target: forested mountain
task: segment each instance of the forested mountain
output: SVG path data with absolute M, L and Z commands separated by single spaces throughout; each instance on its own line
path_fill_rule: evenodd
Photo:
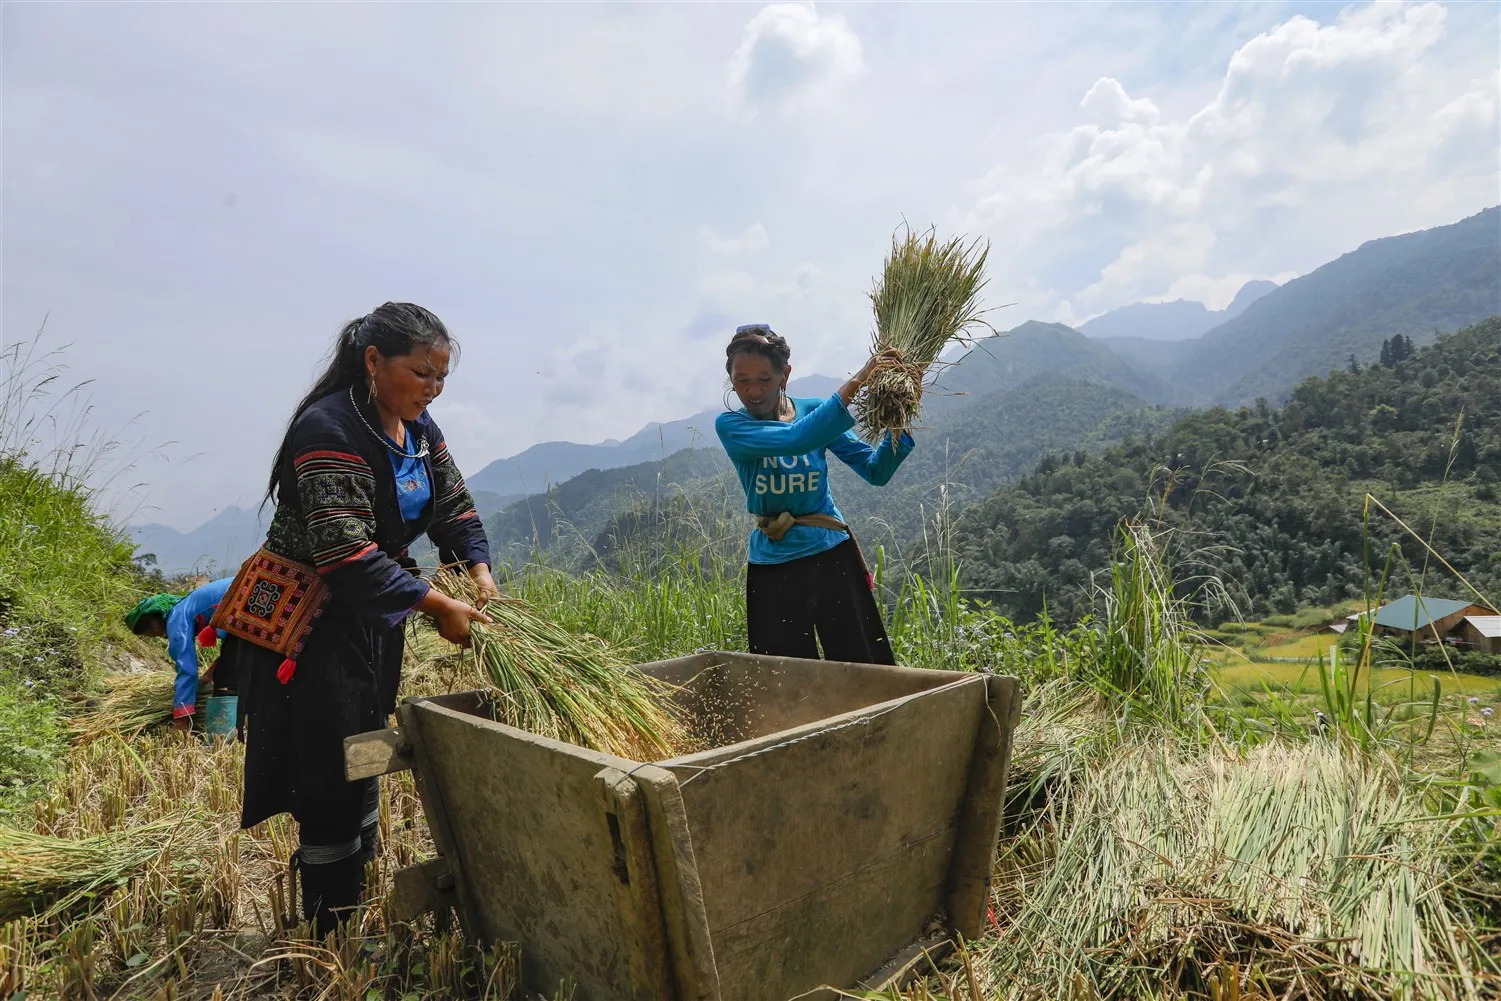
M 1367 491 L 1416 530 L 1432 533 L 1433 547 L 1483 591 L 1501 598 L 1501 512 L 1496 504 L 1501 470 L 1501 317 L 1493 317 L 1406 356 L 1387 342 L 1387 365 L 1358 366 L 1300 382 L 1284 407 L 1213 408 L 1186 415 L 1165 434 L 1137 436 L 1093 454 L 1048 457 L 1031 473 L 971 508 L 955 531 L 967 583 L 1013 616 L 1032 616 L 1046 606 L 1054 616 L 1073 617 L 1088 609 L 1089 571 L 1105 567 L 1120 518 L 1156 514 L 1164 525 L 1181 530 L 1175 544 L 1181 552 L 1198 551 L 1199 572 L 1217 575 L 1238 595 L 1241 613 L 1260 614 L 1360 595 L 1368 566 L 1379 576 L 1392 546 L 1400 555 L 1392 587 L 1406 592 L 1425 563 L 1422 547 L 1375 507 L 1363 522 Z M 1426 592 L 1459 596 L 1462 588 L 1430 559 Z M 1226 615 L 1224 608 L 1203 608 L 1206 618 Z
M 994 393 L 914 434 L 918 444 L 890 483 L 883 487 L 870 486 L 835 458 L 830 459 L 830 489 L 863 546 L 886 545 L 896 557 L 911 556 L 906 550 L 944 503 L 955 516 L 965 506 L 1033 467 L 1040 455 L 1051 450 L 1094 449 L 1131 435 L 1157 433 L 1169 426 L 1176 412 L 1144 406 L 1139 399 L 1117 389 L 1045 375 L 1015 390 Z M 679 502 L 682 491 L 662 491 L 659 500 L 639 503 L 613 517 L 591 541 L 594 552 L 609 554 L 627 546 L 658 543 L 673 533 L 686 534 L 673 524 L 689 516 Z M 698 501 L 695 530 L 728 522 L 728 534 L 741 538 L 751 530 L 741 490 L 721 452 L 724 467 L 716 481 L 676 484 Z
M 831 462 L 830 484 L 837 502 L 861 539 L 902 547 L 916 538 L 944 499 L 954 513 L 988 495 L 994 488 L 1031 470 L 1044 453 L 1064 451 L 1091 451 L 1132 434 L 1161 433 L 1178 412 L 1146 405 L 1141 399 L 1121 389 L 1054 375 L 1041 375 L 1016 388 L 999 390 L 973 399 L 970 406 L 939 415 L 930 425 L 913 433 L 917 446 L 888 485 L 879 488 L 869 485 L 841 463 Z
M 1152 404 L 1168 402 L 1176 393 L 1163 379 L 1140 370 L 1104 345 L 1063 324 L 1030 321 L 990 338 L 984 339 L 937 374 L 935 391 L 923 401 L 923 418 L 933 421 L 980 398 L 1004 390 L 1017 388 L 1041 376 L 1053 376 L 1116 388 Z
M 962 507 L 1035 466 L 1040 454 L 1088 451 L 1131 434 L 1162 435 L 1175 415 L 1161 408 L 1218 401 L 1249 405 L 1259 396 L 1276 405 L 1303 378 L 1345 368 L 1352 354 L 1360 364 L 1375 362 L 1394 335 L 1418 345 L 1432 339 L 1436 328 L 1453 329 L 1501 311 L 1501 208 L 1492 208 L 1454 225 L 1367 243 L 1349 254 L 1279 288 L 1248 282 L 1225 315 L 1235 315 L 1198 339 L 1173 341 L 1141 337 L 1092 338 L 1061 324 L 1030 322 L 978 343 L 936 373 L 936 389 L 925 398 L 916 451 L 890 486 L 872 489 L 836 462 L 832 482 L 841 506 L 862 538 L 902 546 L 919 534 L 923 512 L 935 509 L 943 485 L 951 508 Z M 650 424 L 625 440 L 586 445 L 566 442 L 542 443 L 468 477 L 497 548 L 513 555 L 553 541 L 560 520 L 582 554 L 595 544 L 612 545 L 600 532 L 654 532 L 650 502 L 663 482 L 700 490 L 728 466 L 711 428 L 717 408 L 678 421 Z M 168 573 L 211 560 L 221 569 L 232 568 L 260 542 L 252 513 L 229 510 L 190 534 L 150 525 L 133 529 L 143 551 L 155 551 Z M 1091 329 L 1149 330 L 1156 307 L 1128 308 L 1090 322 Z M 840 383 L 829 376 L 794 379 L 793 395 L 825 396 Z M 705 455 L 678 455 L 684 448 L 704 450 Z
M 713 448 L 683 449 L 663 459 L 614 469 L 592 469 L 568 479 L 544 493 L 535 494 L 483 517 L 486 531 L 496 562 L 523 562 L 536 548 L 548 548 L 563 540 L 571 555 L 583 551 L 614 516 L 626 511 L 657 503 L 664 497 L 679 495 L 683 489 L 697 490 L 729 469 L 729 462 L 716 440 Z
M 1382 341 L 1401 333 L 1425 344 L 1439 331 L 1453 331 L 1501 312 L 1501 207 L 1493 207 L 1452 225 L 1367 242 L 1348 254 L 1282 286 L 1256 301 L 1240 316 L 1218 326 L 1193 343 L 1168 374 L 1168 381 L 1186 393 L 1178 402 L 1237 406 L 1262 396 L 1275 403 L 1301 379 L 1344 367 L 1352 354 L 1362 364 L 1375 361 Z

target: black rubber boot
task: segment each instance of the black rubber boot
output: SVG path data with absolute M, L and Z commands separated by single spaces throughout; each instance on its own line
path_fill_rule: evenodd
M 362 851 L 342 859 L 326 863 L 311 864 L 304 859 L 299 864 L 301 884 L 303 917 L 312 925 L 312 935 L 315 940 L 321 940 L 337 927 L 347 922 L 361 902 L 363 892 L 365 863 Z

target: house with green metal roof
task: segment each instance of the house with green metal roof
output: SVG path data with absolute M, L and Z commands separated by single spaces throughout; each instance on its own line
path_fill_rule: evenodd
M 1418 642 L 1438 642 L 1456 638 L 1467 618 L 1495 616 L 1496 611 L 1478 603 L 1460 600 L 1425 597 L 1408 594 L 1377 609 L 1373 618 L 1373 632 L 1378 635 L 1400 638 L 1416 638 Z

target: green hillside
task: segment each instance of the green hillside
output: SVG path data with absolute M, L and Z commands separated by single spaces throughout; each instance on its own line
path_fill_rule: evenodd
M 1178 361 L 1169 380 L 1188 394 L 1184 402 L 1241 405 L 1262 397 L 1277 401 L 1301 379 L 1344 367 L 1352 354 L 1362 363 L 1375 361 L 1382 341 L 1399 333 L 1425 344 L 1439 330 L 1455 330 L 1501 312 L 1501 207 L 1493 207 L 1452 225 L 1375 240 L 1279 288 L 1252 304 L 1244 313 L 1203 335 Z
M 1097 340 L 1093 340 L 1063 324 L 1030 321 L 997 336 L 981 341 L 937 375 L 934 392 L 924 403 L 923 416 L 930 422 L 966 405 L 975 398 L 1006 389 L 1018 388 L 1039 376 L 1050 375 L 1107 386 L 1129 393 L 1151 404 L 1171 401 L 1176 393 L 1165 380 L 1142 371 Z
M 983 498 L 998 486 L 1031 470 L 1043 453 L 1094 449 L 1134 434 L 1158 433 L 1169 427 L 1176 412 L 1146 405 L 1139 397 L 1121 389 L 1057 375 L 1042 375 L 1016 388 L 996 390 L 970 399 L 969 405 L 940 414 L 929 427 L 915 432 L 916 446 L 890 484 L 879 488 L 869 485 L 840 463 L 831 463 L 831 488 L 840 507 L 862 539 L 903 546 L 916 538 L 941 504 L 948 503 L 953 513 Z
M 1168 426 L 1175 413 L 1148 404 L 1169 394 L 1166 384 L 1133 368 L 1106 348 L 1061 324 L 1028 323 L 982 343 L 940 373 L 937 389 L 926 399 L 917 435 L 918 447 L 889 486 L 873 488 L 837 461 L 831 464 L 831 485 L 837 501 L 862 540 L 902 548 L 920 535 L 924 518 L 945 502 L 953 513 L 1031 468 L 1045 452 L 1096 448 L 1131 434 L 1158 433 Z M 498 510 L 478 502 L 498 558 L 513 561 L 537 549 L 550 549 L 550 557 L 566 565 L 586 565 L 624 544 L 668 533 L 671 521 L 684 516 L 675 503 L 680 492 L 711 499 L 716 519 L 736 519 L 717 530 L 738 537 L 748 530 L 738 485 L 717 441 L 705 449 L 685 449 L 662 460 L 580 474 L 554 488 Z
M 1379 574 L 1389 547 L 1397 546 L 1404 565 L 1421 572 L 1422 547 L 1385 515 L 1372 509 L 1367 540 L 1362 512 L 1367 491 L 1420 531 L 1433 533 L 1433 547 L 1483 591 L 1501 594 L 1501 512 L 1496 503 L 1501 470 L 1501 317 L 1448 336 L 1391 367 L 1378 365 L 1302 381 L 1283 408 L 1210 409 L 1189 414 L 1164 434 L 1135 437 L 1096 454 L 1045 459 L 1034 472 L 970 509 L 956 530 L 969 584 L 1015 617 L 1036 614 L 1046 605 L 1056 615 L 1071 617 L 1086 610 L 1089 572 L 1108 565 L 1114 525 L 1160 501 L 1163 523 L 1185 530 L 1178 545 L 1185 552 L 1212 544 L 1196 571 L 1224 581 L 1245 614 L 1288 611 L 1301 604 L 1328 605 L 1362 593 L 1368 560 Z M 1458 595 L 1461 587 L 1430 560 L 1427 592 Z M 1393 588 L 1412 590 L 1405 568 Z M 1225 608 L 1205 606 L 1200 613 L 1223 618 Z
M 481 509 L 488 538 L 497 562 L 523 563 L 533 551 L 564 544 L 563 562 L 579 563 L 592 541 L 616 515 L 657 501 L 687 488 L 707 483 L 730 468 L 727 457 L 717 448 L 684 449 L 663 459 L 614 469 L 586 471 L 561 483 L 546 493 L 536 494 L 490 513 Z

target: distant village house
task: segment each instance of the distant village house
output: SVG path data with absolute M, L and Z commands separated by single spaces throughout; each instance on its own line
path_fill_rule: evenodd
M 1495 610 L 1481 604 L 1454 599 L 1422 598 L 1410 593 L 1385 605 L 1375 611 L 1372 631 L 1375 635 L 1423 643 L 1445 642 L 1458 647 L 1490 653 L 1501 652 L 1501 617 Z M 1348 615 L 1346 621 L 1334 623 L 1330 627 L 1335 633 L 1341 633 L 1367 613 Z

